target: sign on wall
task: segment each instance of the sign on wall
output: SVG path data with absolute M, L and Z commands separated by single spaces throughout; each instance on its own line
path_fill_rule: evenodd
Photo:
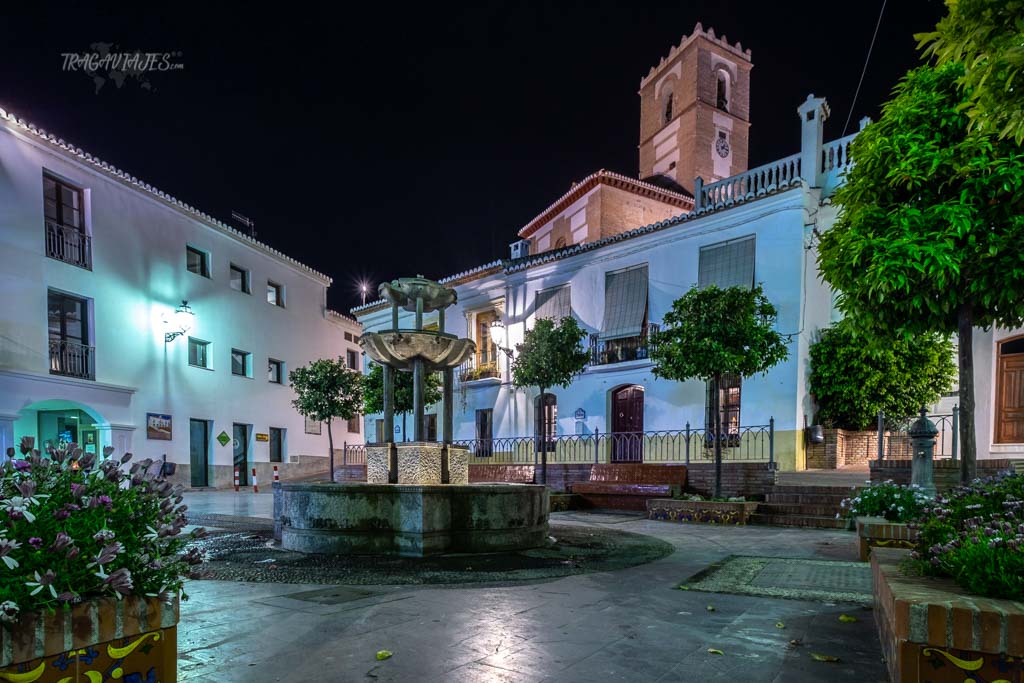
M 321 423 L 306 417 L 305 420 L 305 428 L 304 430 L 306 434 L 312 434 L 321 435 Z
M 255 433 L 255 441 L 260 442 L 269 442 L 269 434 L 265 433 Z
M 575 420 L 586 420 L 586 412 L 583 408 L 578 408 L 575 412 Z
M 156 440 L 172 440 L 172 419 L 171 415 L 148 413 L 146 415 L 146 431 L 147 439 Z
M 215 439 L 220 443 L 222 447 L 227 445 L 233 439 L 225 432 L 227 431 L 222 431 Z

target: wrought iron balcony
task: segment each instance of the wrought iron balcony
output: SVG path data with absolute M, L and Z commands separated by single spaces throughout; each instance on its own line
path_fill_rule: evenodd
M 62 261 L 92 271 L 91 237 L 77 228 L 61 225 L 52 221 L 45 221 L 46 249 L 47 257 Z
M 597 334 L 591 334 L 590 345 L 591 365 L 605 365 L 622 362 L 648 359 L 651 347 L 649 335 L 658 331 L 659 325 L 651 323 L 645 326 L 639 335 L 611 340 L 601 340 Z
M 499 370 L 496 362 L 484 363 L 476 366 L 475 359 L 471 359 L 459 367 L 458 375 L 460 382 L 468 382 L 482 379 L 493 378 L 500 378 Z
M 95 380 L 95 369 L 94 365 L 95 353 L 95 347 L 64 339 L 51 339 L 49 342 L 50 374 L 60 375 L 91 380 Z

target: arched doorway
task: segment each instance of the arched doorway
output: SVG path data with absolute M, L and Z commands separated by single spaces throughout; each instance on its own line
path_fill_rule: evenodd
M 101 455 L 103 447 L 110 445 L 110 435 L 109 424 L 106 419 L 91 407 L 74 401 L 56 399 L 33 402 L 20 410 L 14 428 L 16 442 L 26 435 L 35 438 L 35 447 L 44 452 L 50 446 L 57 446 L 59 442 L 76 443 L 85 452 Z
M 644 402 L 644 387 L 637 385 L 626 385 L 613 390 L 611 394 L 611 437 L 612 441 L 611 458 L 612 462 L 643 462 Z
M 1024 336 L 1001 341 L 998 346 L 997 361 L 995 416 L 995 443 L 1024 443 Z

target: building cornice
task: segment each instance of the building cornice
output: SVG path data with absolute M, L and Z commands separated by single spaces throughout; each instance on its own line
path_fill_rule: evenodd
M 52 151 L 77 163 L 87 165 L 110 179 L 138 192 L 143 193 L 229 237 L 249 246 L 313 278 L 328 287 L 332 282 L 332 278 L 267 245 L 132 175 L 96 157 L 80 148 L 0 107 L 0 122 L 14 133 L 21 132 L 29 134 Z
M 105 383 L 91 380 L 83 380 L 51 374 L 41 374 L 20 370 L 0 368 L 0 377 L 5 376 L 16 378 L 82 388 L 87 389 L 96 389 L 129 395 L 136 393 L 139 390 L 135 387 Z

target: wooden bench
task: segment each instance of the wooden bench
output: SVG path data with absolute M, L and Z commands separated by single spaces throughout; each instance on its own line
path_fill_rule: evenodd
M 496 482 L 501 483 L 520 483 L 533 484 L 535 465 L 497 464 L 469 464 L 469 479 L 470 483 Z
M 635 464 L 596 464 L 591 467 L 590 481 L 574 483 L 571 488 L 572 493 L 581 495 L 592 507 L 635 510 L 645 510 L 647 498 L 665 498 L 680 494 L 686 487 L 686 466 L 674 464 Z

